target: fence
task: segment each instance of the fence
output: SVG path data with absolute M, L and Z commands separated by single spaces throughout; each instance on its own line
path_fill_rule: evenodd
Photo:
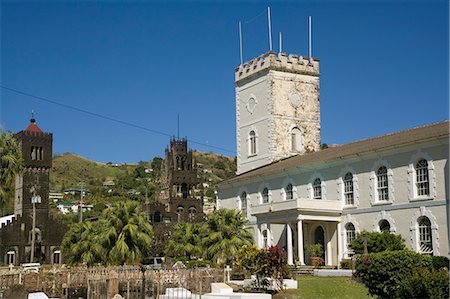
M 0 270 L 0 292 L 7 295 L 13 291 L 31 292 L 42 291 L 51 297 L 70 298 L 109 299 L 118 294 L 127 299 L 159 298 L 161 294 L 168 294 L 163 298 L 173 298 L 178 294 L 176 298 L 182 297 L 183 292 L 181 288 L 185 289 L 194 294 L 204 294 L 210 292 L 210 286 L 212 282 L 224 282 L 224 269 L 206 268 L 171 270 L 146 270 L 138 266 L 122 266 L 120 267 L 85 267 L 65 268 L 47 267 L 41 268 L 40 273 L 24 273 L 19 269 L 9 269 L 5 271 Z

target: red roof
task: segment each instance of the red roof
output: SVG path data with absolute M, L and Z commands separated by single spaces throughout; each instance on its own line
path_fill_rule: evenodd
M 27 128 L 26 127 L 25 131 L 32 132 L 40 133 L 42 132 L 40 128 L 33 122 L 31 122 Z

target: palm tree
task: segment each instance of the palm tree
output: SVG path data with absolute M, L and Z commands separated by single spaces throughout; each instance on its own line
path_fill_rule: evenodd
M 119 203 L 112 207 L 105 210 L 103 213 L 104 218 L 107 224 L 105 231 L 106 245 L 110 249 L 108 255 L 109 263 L 117 265 L 132 264 L 140 261 L 144 257 L 148 255 L 151 244 L 152 246 L 153 231 L 146 214 L 141 211 L 138 203 L 128 201 Z
M 207 228 L 205 224 L 189 223 L 179 223 L 173 228 L 172 235 L 167 245 L 165 250 L 165 254 L 170 257 L 181 258 L 181 259 L 186 258 L 190 260 L 201 257 L 203 253 L 202 240 L 206 235 Z
M 64 254 L 68 257 L 67 262 L 69 265 L 82 264 L 86 264 L 88 267 L 99 263 L 103 264 L 106 262 L 107 250 L 105 246 L 105 240 L 102 233 L 107 223 L 103 220 L 99 220 L 97 221 L 86 221 L 79 223 L 73 225 L 65 235 L 63 239 L 62 246 Z
M 14 138 L 13 134 L 9 133 L 2 133 L 0 130 L 0 202 L 1 210 L 3 210 L 3 206 L 12 195 L 12 184 L 14 180 L 16 175 L 22 171 L 23 165 L 23 161 L 21 151 L 19 146 Z
M 204 240 L 204 245 L 206 249 L 207 256 L 218 261 L 225 262 L 230 261 L 240 248 L 244 246 L 249 246 L 253 244 L 253 240 L 252 233 L 246 228 L 243 227 L 248 221 L 244 219 L 242 213 L 236 210 L 224 209 L 220 209 L 213 212 L 209 217 L 208 221 L 209 235 Z

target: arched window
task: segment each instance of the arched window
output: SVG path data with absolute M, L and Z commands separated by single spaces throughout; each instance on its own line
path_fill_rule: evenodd
M 350 248 L 351 243 L 355 238 L 356 237 L 356 233 L 355 226 L 352 224 L 354 223 L 348 223 L 345 225 L 346 235 L 346 244 L 347 248 Z
M 184 207 L 182 206 L 178 206 L 177 209 L 177 214 L 182 214 L 184 211 Z
M 344 192 L 345 204 L 348 205 L 354 205 L 354 194 L 353 181 L 353 177 L 352 173 L 348 172 L 344 177 Z
M 294 152 L 298 152 L 302 150 L 303 144 L 302 139 L 302 135 L 300 129 L 296 127 L 294 127 L 291 131 L 291 151 Z
M 256 155 L 256 135 L 255 131 L 251 130 L 249 134 L 249 155 Z
M 293 198 L 293 185 L 289 183 L 286 187 L 285 191 L 286 195 L 286 200 L 292 200 Z
M 322 199 L 322 191 L 321 180 L 320 178 L 316 178 L 313 183 L 313 198 L 316 199 Z
M 380 232 L 390 232 L 390 223 L 386 220 L 384 219 L 379 221 L 379 228 Z
M 381 166 L 377 171 L 376 173 L 377 177 L 377 182 L 378 200 L 381 201 L 389 201 L 388 182 L 387 169 L 385 166 Z
M 194 220 L 196 212 L 197 212 L 196 208 L 194 206 L 190 206 L 192 207 L 189 207 L 188 212 L 189 221 L 192 222 Z
M 182 197 L 184 198 L 188 198 L 188 187 L 186 183 L 184 183 L 181 185 L 181 189 Z
M 420 196 L 426 196 L 430 195 L 429 180 L 428 164 L 427 160 L 423 159 L 420 159 L 416 164 L 416 181 L 417 195 Z
M 269 203 L 269 192 L 268 188 L 264 188 L 262 192 L 262 203 Z
M 432 236 L 431 223 L 428 217 L 424 216 L 423 216 L 418 219 L 419 247 L 419 252 L 423 254 L 432 255 L 433 253 L 433 243 Z
M 241 212 L 245 218 L 247 215 L 247 193 L 245 192 L 244 191 L 241 195 L 240 202 L 241 200 Z

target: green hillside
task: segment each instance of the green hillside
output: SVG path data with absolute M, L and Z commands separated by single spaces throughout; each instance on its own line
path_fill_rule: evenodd
M 50 190 L 53 192 L 61 192 L 70 188 L 80 188 L 80 182 L 84 182 L 84 188 L 88 188 L 92 192 L 91 197 L 122 196 L 140 200 L 150 200 L 154 195 L 160 174 L 161 158 L 156 157 L 149 161 L 142 161 L 137 164 L 105 164 L 93 161 L 87 159 L 71 153 L 66 153 L 54 157 L 52 171 L 50 174 Z M 234 175 L 236 171 L 236 163 L 235 158 L 220 155 L 212 153 L 204 153 L 193 151 L 193 157 L 198 169 L 199 184 L 197 189 L 212 202 L 214 199 L 214 188 L 217 183 Z M 107 181 L 115 182 L 113 187 L 104 187 L 103 183 Z

